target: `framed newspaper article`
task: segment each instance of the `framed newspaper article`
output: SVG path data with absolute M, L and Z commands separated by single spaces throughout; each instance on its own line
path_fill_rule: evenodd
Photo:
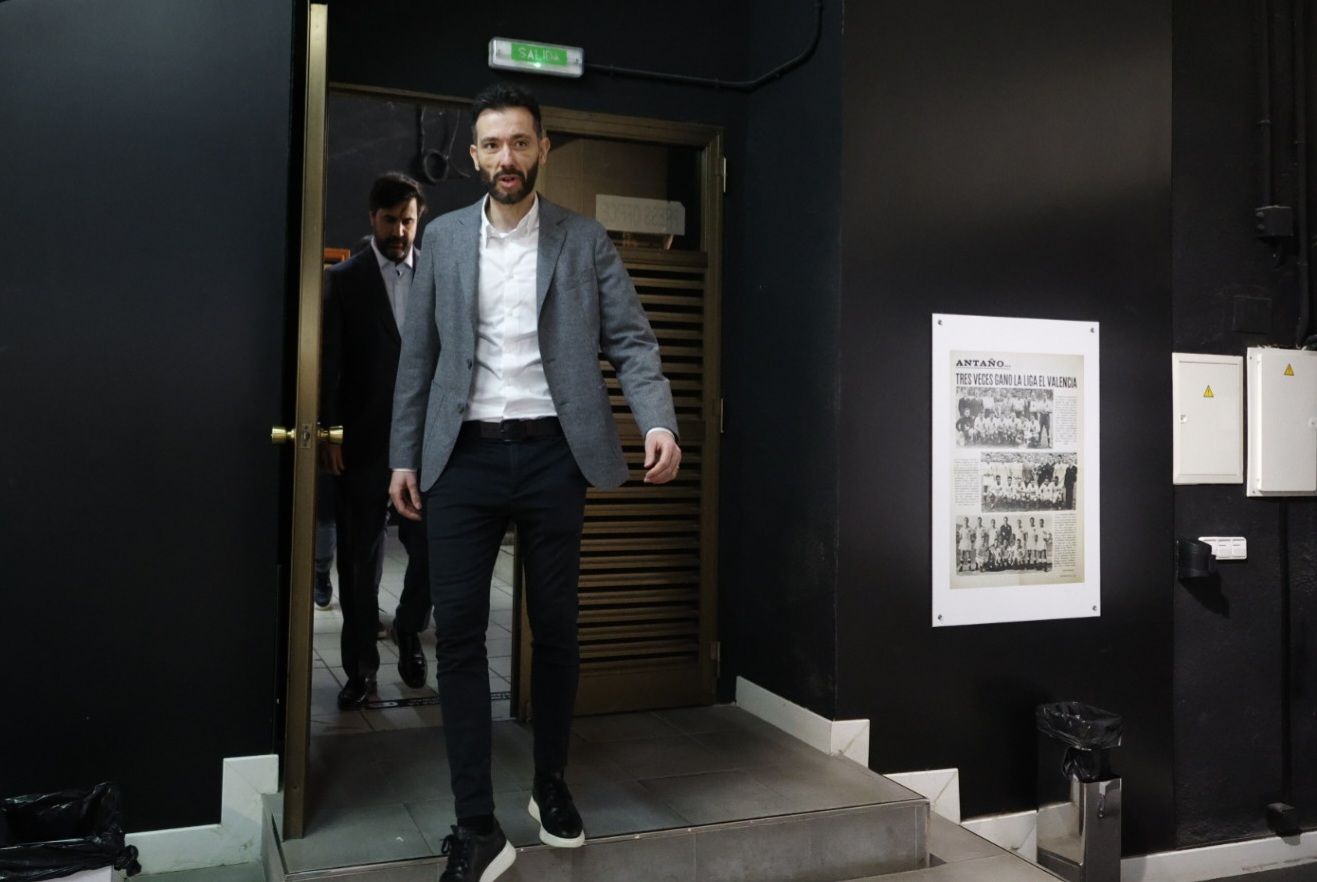
M 932 318 L 932 602 L 933 627 L 1100 616 L 1099 328 L 1098 323 L 935 314 Z

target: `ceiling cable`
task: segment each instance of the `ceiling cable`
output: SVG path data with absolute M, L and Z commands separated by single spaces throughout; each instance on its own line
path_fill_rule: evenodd
M 814 0 L 816 16 L 814 37 L 809 46 L 801 53 L 757 78 L 748 80 L 724 80 L 717 78 L 659 72 L 592 63 L 585 63 L 585 69 L 592 72 L 608 74 L 614 76 L 648 80 L 691 86 L 749 93 L 795 69 L 810 59 L 818 47 L 822 34 L 823 0 Z

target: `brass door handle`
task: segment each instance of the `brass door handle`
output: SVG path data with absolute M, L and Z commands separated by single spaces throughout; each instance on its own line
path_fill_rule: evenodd
M 316 436 L 320 442 L 341 445 L 344 437 L 343 429 L 340 425 L 327 428 L 317 427 Z M 276 445 L 284 443 L 295 443 L 299 437 L 298 430 L 276 426 L 271 429 L 271 442 Z M 309 446 L 309 433 L 303 433 L 303 446 Z

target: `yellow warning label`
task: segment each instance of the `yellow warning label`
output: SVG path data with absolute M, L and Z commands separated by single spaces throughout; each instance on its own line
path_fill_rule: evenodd
M 1204 398 L 1214 398 L 1214 394 L 1212 389 L 1209 384 L 1209 386 L 1207 386 L 1203 395 Z
M 1287 364 L 1286 368 L 1284 372 L 1284 376 L 1292 377 L 1296 375 L 1295 374 L 1293 369 L 1292 364 Z

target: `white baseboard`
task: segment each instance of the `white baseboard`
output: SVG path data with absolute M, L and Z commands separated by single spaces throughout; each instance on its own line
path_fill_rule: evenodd
M 1018 812 L 977 817 L 963 821 L 962 826 L 974 833 L 1032 863 L 1037 863 L 1037 814 L 1036 809 Z
M 1287 838 L 1271 837 L 1125 858 L 1122 862 L 1122 882 L 1197 882 L 1309 864 L 1313 864 L 1313 876 L 1317 879 L 1317 831 Z
M 957 824 L 961 823 L 958 768 L 951 768 L 895 773 L 881 773 L 887 778 L 915 792 L 929 800 L 930 810 L 934 813 Z
M 109 866 L 101 869 L 80 871 L 66 876 L 58 877 L 57 882 L 124 882 L 126 877 L 123 871 L 115 870 Z
M 262 795 L 278 792 L 278 756 L 272 755 L 226 758 L 223 762 L 221 807 L 221 821 L 217 824 L 127 834 L 127 842 L 137 847 L 143 873 L 159 873 L 260 861 Z
M 870 722 L 866 719 L 833 721 L 789 701 L 739 676 L 736 682 L 736 704 L 744 710 L 823 752 L 846 757 L 868 767 Z

